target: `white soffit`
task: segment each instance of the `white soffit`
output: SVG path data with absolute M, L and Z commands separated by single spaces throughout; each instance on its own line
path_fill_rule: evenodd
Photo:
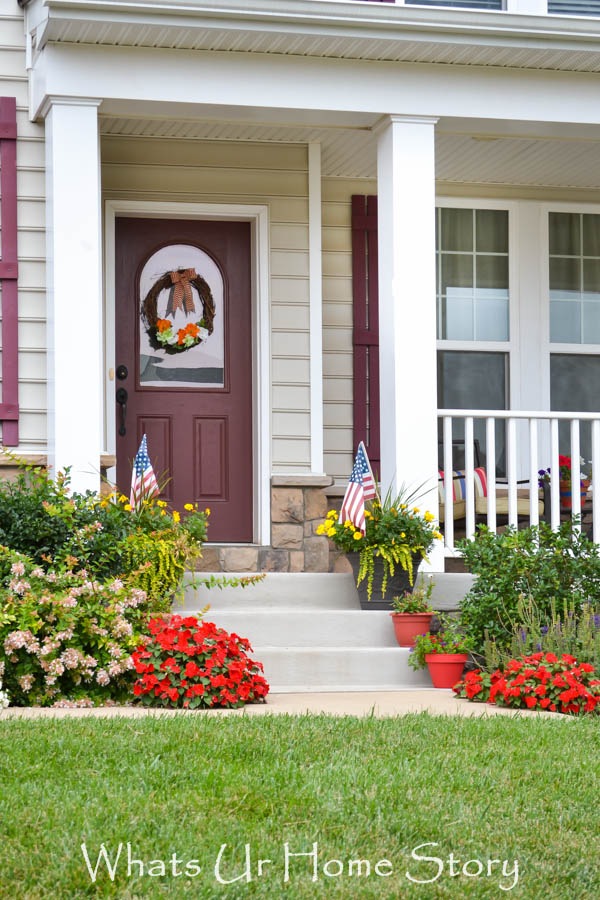
M 49 42 L 235 52 L 272 53 L 334 58 L 565 70 L 600 72 L 600 24 L 597 19 L 581 17 L 516 15 L 502 12 L 417 7 L 384 3 L 328 2 L 324 0 L 287 0 L 286 4 L 265 0 L 196 0 L 192 2 L 107 2 L 103 0 L 45 0 L 49 18 L 38 28 L 37 43 L 40 48 Z
M 567 136 L 545 138 L 464 134 L 438 131 L 436 137 L 436 177 L 438 181 L 448 183 L 469 183 L 586 188 L 600 188 L 600 138 Z M 376 139 L 368 128 L 328 128 L 300 125 L 296 126 L 214 120 L 210 121 L 149 118 L 128 118 L 100 115 L 102 135 L 159 139 L 303 143 L 318 141 L 322 147 L 322 174 L 328 177 L 376 178 Z

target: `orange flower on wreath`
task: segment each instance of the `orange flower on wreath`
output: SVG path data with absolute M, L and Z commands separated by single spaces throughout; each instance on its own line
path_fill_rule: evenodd
M 185 339 L 189 335 L 194 339 L 199 335 L 199 330 L 198 326 L 194 323 L 188 323 L 184 329 L 179 329 L 178 334 L 178 344 L 182 345 Z
M 171 327 L 171 322 L 166 319 L 158 319 L 156 325 L 157 323 L 157 330 L 161 333 L 167 330 Z

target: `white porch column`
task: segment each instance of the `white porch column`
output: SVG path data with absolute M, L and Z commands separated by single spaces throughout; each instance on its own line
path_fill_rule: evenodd
M 422 491 L 428 493 L 416 503 L 421 510 L 428 509 L 437 516 L 437 415 L 435 264 L 435 205 L 434 126 L 437 119 L 421 117 L 388 116 L 378 124 L 378 213 L 381 457 L 383 491 L 392 487 L 395 493 L 404 484 L 410 491 L 424 484 Z
M 98 111 L 100 100 L 51 99 L 46 106 L 47 329 L 48 433 L 48 460 L 54 473 L 70 465 L 72 490 L 98 490 L 102 431 L 103 387 L 101 362 L 102 326 L 100 155 L 99 150 Z

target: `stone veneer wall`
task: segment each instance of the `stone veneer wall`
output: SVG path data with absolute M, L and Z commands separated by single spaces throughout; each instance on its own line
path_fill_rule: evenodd
M 317 527 L 324 521 L 328 508 L 326 490 L 332 483 L 330 476 L 294 475 L 273 475 L 271 481 L 271 546 L 209 545 L 204 548 L 202 558 L 196 565 L 196 570 L 214 572 L 330 572 L 330 541 L 324 536 L 316 535 Z

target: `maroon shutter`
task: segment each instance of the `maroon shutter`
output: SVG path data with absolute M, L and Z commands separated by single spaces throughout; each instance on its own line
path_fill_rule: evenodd
M 378 282 L 377 229 L 377 196 L 354 195 L 352 199 L 352 261 L 353 283 L 353 360 L 354 366 L 353 389 L 354 411 L 354 451 L 360 441 L 364 443 L 376 477 L 380 476 L 380 438 Z
M 1 212 L 0 224 L 2 240 L 0 264 L 0 286 L 2 294 L 2 401 L 0 405 L 0 420 L 3 424 L 2 443 L 6 446 L 15 446 L 19 443 L 18 420 L 19 415 L 18 398 L 18 304 L 17 281 L 18 272 L 17 255 L 17 188 L 16 155 L 16 102 L 14 98 L 0 98 L 0 190 Z

